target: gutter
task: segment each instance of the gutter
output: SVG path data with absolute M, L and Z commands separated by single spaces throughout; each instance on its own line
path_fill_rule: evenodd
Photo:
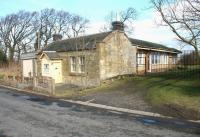
M 144 48 L 137 46 L 137 49 L 142 49 L 152 51 L 157 51 L 164 52 L 173 53 L 177 53 L 177 54 L 181 52 L 179 52 L 171 51 L 159 49 L 149 48 Z

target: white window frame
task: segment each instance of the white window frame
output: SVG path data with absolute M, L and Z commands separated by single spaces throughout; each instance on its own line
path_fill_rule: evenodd
M 155 59 L 154 53 L 153 51 L 151 54 L 151 64 L 155 64 L 155 60 L 154 57 Z
M 158 64 L 158 57 L 157 52 L 152 52 L 151 56 L 152 55 L 151 61 L 152 63 L 153 64 L 155 65 Z
M 49 65 L 50 64 L 45 64 L 47 63 L 43 64 L 44 69 L 43 67 L 43 69 L 44 73 L 48 74 L 49 72 L 49 68 L 50 70 Z
M 159 64 L 163 64 L 164 60 L 164 55 L 162 53 L 158 52 L 152 52 L 151 55 L 151 64 L 158 65 Z
M 79 72 L 81 73 L 85 73 L 85 56 L 80 56 L 79 58 L 78 56 L 79 62 Z
M 85 73 L 85 64 L 86 60 L 85 62 L 85 56 L 77 56 L 79 57 L 74 56 L 70 56 L 70 64 L 71 72 L 74 73 Z
M 140 65 L 145 65 L 145 53 L 141 52 L 138 52 L 137 57 L 137 64 Z
M 77 64 L 76 57 L 75 56 L 71 56 L 70 59 L 70 64 L 71 72 L 76 72 L 77 70 Z
M 172 64 L 176 64 L 177 60 L 177 59 L 174 55 L 172 58 Z
M 168 64 L 168 54 L 166 52 L 164 59 L 165 57 L 164 61 L 164 64 Z

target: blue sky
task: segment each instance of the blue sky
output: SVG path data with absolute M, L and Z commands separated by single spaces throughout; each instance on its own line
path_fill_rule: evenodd
M 106 15 L 111 11 L 117 12 L 128 8 L 129 7 L 134 7 L 140 14 L 139 13 L 139 18 L 143 18 L 145 16 L 145 12 L 148 12 L 147 8 L 150 7 L 149 0 L 1 0 L 1 5 L 0 16 L 4 16 L 4 15 L 12 13 L 22 9 L 32 11 L 36 10 L 37 11 L 46 8 L 54 8 L 60 10 L 65 10 L 74 13 L 79 14 L 91 20 L 92 21 L 99 21 L 103 20 Z
M 137 19 L 133 25 L 134 27 L 134 31 L 131 37 L 146 40 L 163 44 L 173 47 L 178 44 L 174 41 L 175 37 L 173 33 L 168 28 L 164 27 L 159 27 L 155 22 L 158 17 L 155 11 L 149 7 L 151 7 L 150 0 L 1 0 L 0 16 L 4 16 L 11 13 L 19 11 L 19 10 L 38 11 L 45 8 L 53 8 L 59 10 L 64 10 L 73 13 L 78 14 L 90 20 L 90 24 L 89 28 L 88 33 L 95 33 L 99 32 L 100 27 L 105 23 L 105 16 L 109 14 L 111 11 L 118 12 L 127 9 L 128 7 L 132 7 L 136 9 L 138 13 Z

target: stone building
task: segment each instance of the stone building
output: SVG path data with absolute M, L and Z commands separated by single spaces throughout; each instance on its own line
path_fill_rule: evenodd
M 132 74 L 136 74 L 149 72 L 153 72 L 158 69 L 158 66 L 162 66 L 162 68 L 166 68 L 167 65 L 175 63 L 176 55 L 181 52 L 173 48 L 169 48 L 163 45 L 140 40 L 131 38 L 128 37 L 123 30 L 123 24 L 120 22 L 114 22 L 112 31 L 96 34 L 67 39 L 62 40 L 60 35 L 54 35 L 54 41 L 41 51 L 37 55 L 37 60 L 39 65 L 34 65 L 37 66 L 37 72 L 37 76 L 49 77 L 55 80 L 55 83 L 60 83 L 77 85 L 82 86 L 92 86 L 99 85 L 103 81 L 110 78 L 121 75 Z M 26 63 L 23 63 L 23 69 L 27 67 Z

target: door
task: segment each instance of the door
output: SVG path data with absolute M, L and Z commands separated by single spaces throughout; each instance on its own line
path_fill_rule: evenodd
M 151 72 L 151 56 L 148 52 L 146 55 L 146 62 L 145 60 L 146 68 L 146 72 Z
M 53 71 L 52 69 L 52 75 L 55 81 L 55 83 L 62 83 L 62 69 L 61 62 L 54 62 L 53 64 L 52 62 L 52 67 Z

